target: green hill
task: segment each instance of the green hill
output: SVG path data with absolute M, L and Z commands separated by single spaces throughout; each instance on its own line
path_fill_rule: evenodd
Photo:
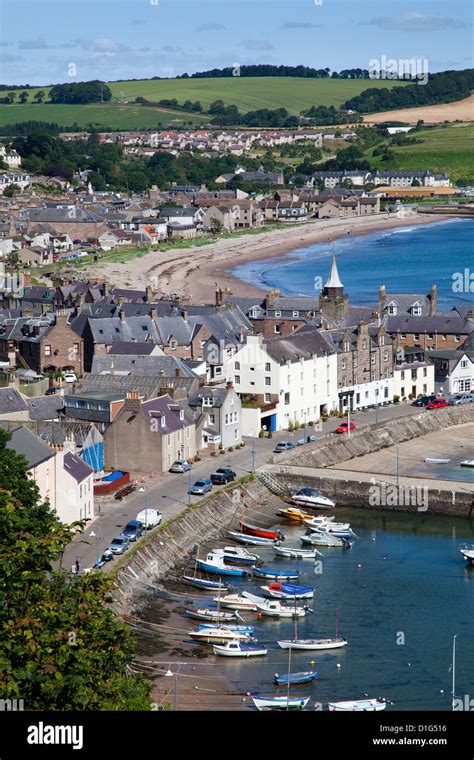
M 180 103 L 199 100 L 205 110 L 214 100 L 222 99 L 226 105 L 235 104 L 242 113 L 262 108 L 274 109 L 284 107 L 292 114 L 297 114 L 313 105 L 338 106 L 369 87 L 390 88 L 395 84 L 391 81 L 318 79 L 283 77 L 233 77 L 233 78 L 123 81 L 108 83 L 113 95 L 113 101 L 109 103 L 89 105 L 60 105 L 36 104 L 32 102 L 35 93 L 41 89 L 48 95 L 49 88 L 36 88 L 26 91 L 30 94 L 26 104 L 0 105 L 0 126 L 20 121 L 35 120 L 53 121 L 64 126 L 76 123 L 83 126 L 91 122 L 116 129 L 127 129 L 155 126 L 160 120 L 163 125 L 193 121 L 198 125 L 209 118 L 198 114 L 178 113 L 135 105 L 132 101 L 138 96 L 153 101 L 176 98 Z M 119 100 L 130 101 L 123 105 L 118 105 Z M 18 95 L 22 89 L 10 90 Z

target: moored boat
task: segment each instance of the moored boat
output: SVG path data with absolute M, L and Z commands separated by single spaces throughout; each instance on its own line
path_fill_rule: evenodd
M 301 535 L 300 539 L 303 543 L 315 546 L 332 547 L 349 547 L 351 544 L 350 540 L 346 538 L 340 537 L 325 531 L 315 531 L 307 535 Z
M 238 594 L 230 594 L 219 598 L 214 598 L 214 601 L 219 603 L 221 607 L 229 609 L 249 611 L 256 611 L 257 609 L 256 604 L 243 596 Z
M 258 555 L 249 552 L 244 548 L 232 546 L 225 546 L 224 549 L 218 551 L 223 557 L 225 562 L 230 564 L 245 565 L 252 565 L 259 561 Z
M 316 549 L 302 549 L 295 547 L 283 547 L 274 545 L 274 549 L 276 556 L 282 556 L 287 558 L 296 559 L 315 559 L 316 556 L 320 556 L 320 552 Z
M 250 626 L 234 624 L 229 624 L 225 626 L 229 630 L 238 633 L 246 633 L 251 636 L 254 632 L 254 627 Z M 199 625 L 199 630 L 204 630 L 215 627 L 211 624 L 206 624 L 204 623 Z
M 467 467 L 474 467 L 474 459 L 470 460 L 465 460 L 460 463 L 460 466 Z
M 460 548 L 459 550 L 464 559 L 465 559 L 469 564 L 474 565 L 474 545 L 472 546 L 465 546 Z
M 282 532 L 278 529 L 274 530 L 266 529 L 248 524 L 241 521 L 240 526 L 241 532 L 248 535 L 274 540 L 279 540 L 283 541 L 285 537 Z
M 288 570 L 282 570 L 266 568 L 258 568 L 254 567 L 253 572 L 254 576 L 256 577 L 282 581 L 285 580 L 298 579 L 300 576 L 300 572 L 295 570 L 294 571 Z
M 307 683 L 311 682 L 316 679 L 318 673 L 311 671 L 304 671 L 306 672 L 293 673 L 289 675 L 285 674 L 280 675 L 277 673 L 275 673 L 274 678 L 274 683 L 277 685 L 287 685 L 296 684 Z
M 297 522 L 303 522 L 305 517 L 311 517 L 311 515 L 301 509 L 294 507 L 287 507 L 279 510 L 276 514 L 281 517 Z
M 237 640 L 232 640 L 223 645 L 217 645 L 213 646 L 213 651 L 215 655 L 231 657 L 238 657 L 265 656 L 267 653 L 267 648 L 254 644 L 243 643 Z
M 249 570 L 235 566 L 230 566 L 225 563 L 223 553 L 218 551 L 208 553 L 205 560 L 197 559 L 196 562 L 199 568 L 213 574 L 233 576 L 243 576 L 248 574 Z
M 228 591 L 232 588 L 230 585 L 224 582 L 220 581 L 212 581 L 204 578 L 188 576 L 184 575 L 182 578 L 183 583 L 190 585 L 202 590 L 217 591 Z
M 346 646 L 348 642 L 345 638 L 336 638 L 332 639 L 328 638 L 324 639 L 304 639 L 284 640 L 280 640 L 276 643 L 283 649 L 295 649 L 313 651 L 334 649 Z
M 243 595 L 255 604 L 258 610 L 264 615 L 272 617 L 292 618 L 305 616 L 308 609 L 307 607 L 297 607 L 296 604 L 288 606 L 282 605 L 280 601 L 275 599 L 267 599 L 253 595 L 248 592 L 243 592 Z
M 199 620 L 207 621 L 215 623 L 218 622 L 220 623 L 229 622 L 237 619 L 236 614 L 231 612 L 224 612 L 214 609 L 204 608 L 206 609 L 186 609 L 185 613 L 189 618 Z
M 270 597 L 275 598 L 292 600 L 296 599 L 311 598 L 314 596 L 314 587 L 308 587 L 284 583 L 278 582 L 275 582 L 259 587 L 266 592 Z
M 368 699 L 345 701 L 328 703 L 328 707 L 330 711 L 343 711 L 347 712 L 358 711 L 380 711 L 386 709 L 387 702 L 380 698 L 368 698 Z
M 228 535 L 232 537 L 236 542 L 247 545 L 260 546 L 270 545 L 274 543 L 274 539 L 259 537 L 246 534 L 235 531 L 227 531 Z
M 255 706 L 259 711 L 266 710 L 279 710 L 300 709 L 304 709 L 310 700 L 310 697 L 291 697 L 283 697 L 261 698 L 252 697 Z
M 301 489 L 296 493 L 291 495 L 291 501 L 296 504 L 309 507 L 313 507 L 327 509 L 332 509 L 335 507 L 335 503 L 327 497 L 323 496 L 320 492 L 313 488 L 306 487 Z
M 188 635 L 194 640 L 206 643 L 210 643 L 217 642 L 217 643 L 236 640 L 248 641 L 251 636 L 247 633 L 234 631 L 224 626 L 217 626 L 205 629 L 199 629 L 196 631 L 189 631 Z

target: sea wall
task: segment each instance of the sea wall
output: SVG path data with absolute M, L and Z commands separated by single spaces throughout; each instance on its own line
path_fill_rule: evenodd
M 351 433 L 350 437 L 346 434 L 337 434 L 327 435 L 316 441 L 294 449 L 284 454 L 274 455 L 270 461 L 274 464 L 296 465 L 300 467 L 309 467 L 322 468 L 332 466 L 351 459 L 384 449 L 445 428 L 474 421 L 474 404 L 467 404 L 430 411 L 426 411 L 416 415 L 389 420 L 361 428 Z

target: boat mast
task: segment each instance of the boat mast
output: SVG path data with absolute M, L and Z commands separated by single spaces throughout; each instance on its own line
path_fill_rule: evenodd
M 453 641 L 452 664 L 452 708 L 454 711 L 455 691 L 455 677 L 456 655 L 456 641 L 457 635 L 453 635 Z

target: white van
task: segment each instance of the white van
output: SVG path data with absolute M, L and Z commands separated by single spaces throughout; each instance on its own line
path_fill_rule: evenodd
M 136 520 L 140 521 L 147 529 L 151 529 L 155 527 L 161 523 L 162 519 L 162 513 L 155 509 L 146 508 L 139 512 L 136 517 Z

